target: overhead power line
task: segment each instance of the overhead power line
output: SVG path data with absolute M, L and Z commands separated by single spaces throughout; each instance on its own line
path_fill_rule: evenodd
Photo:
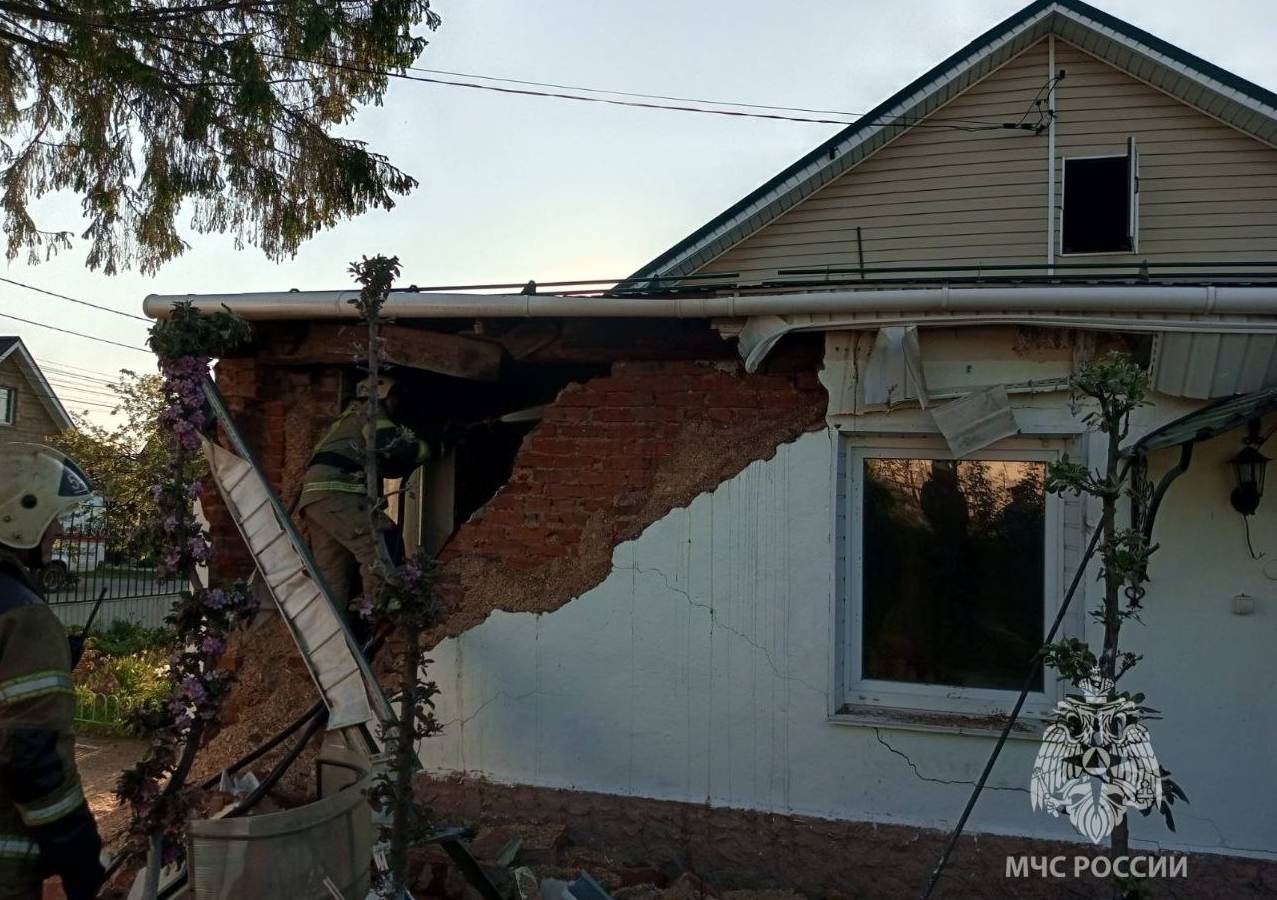
M 653 100 L 662 100 L 683 103 L 695 103 L 784 112 L 796 112 L 843 116 L 853 118 L 863 116 L 864 113 L 828 109 L 771 105 L 734 101 L 722 101 L 690 97 L 644 93 L 511 78 L 483 74 L 452 71 L 414 66 L 407 66 L 407 70 L 451 77 L 478 79 L 496 82 L 596 94 L 604 94 Z
M 59 380 L 55 378 L 46 376 L 46 381 L 58 392 L 74 393 L 106 400 L 122 402 L 116 394 L 109 391 Z
M 598 103 L 616 106 L 816 124 L 833 124 L 845 126 L 854 124 L 903 125 L 970 131 L 978 131 L 1020 127 L 1012 123 L 954 120 L 950 123 L 927 123 L 899 117 L 867 121 L 863 118 L 851 118 L 855 114 L 835 113 L 849 118 L 820 118 L 810 115 L 795 116 L 777 112 L 749 111 L 745 109 L 714 109 L 703 106 L 681 105 L 688 103 L 712 104 L 717 101 L 695 100 L 682 100 L 679 105 L 645 100 L 585 95 L 553 90 L 539 90 L 528 87 L 514 87 L 437 78 L 302 58 L 261 49 L 262 54 L 301 63 L 419 82 L 515 95 Z M 748 108 L 756 110 L 767 109 L 761 105 L 748 104 Z
M 126 312 L 121 310 L 91 302 L 48 290 L 6 277 L 0 277 L 0 282 L 6 283 L 52 297 L 139 321 L 150 322 L 145 317 Z
M 87 386 L 95 388 L 110 387 L 116 382 L 107 379 L 73 373 L 48 364 L 41 363 L 41 368 L 49 378 L 60 379 L 70 384 L 80 386 Z
M 824 119 L 820 120 L 796 119 L 796 121 L 813 121 L 832 124 L 857 124 L 868 113 L 818 108 L 761 104 L 739 101 L 727 101 L 672 95 L 654 94 L 503 77 L 476 73 L 461 72 L 413 66 L 407 66 L 407 70 L 457 78 L 464 78 L 565 91 L 686 104 L 690 103 L 714 106 L 724 106 L 784 113 L 802 113 L 845 117 L 846 121 Z M 1001 128 L 1003 123 L 977 119 L 952 119 L 952 124 L 962 123 Z M 719 111 L 708 109 L 687 110 L 653 103 L 654 108 L 713 113 Z M 581 100 L 590 100 L 595 98 L 568 96 L 557 94 L 535 94 L 539 96 L 547 96 Z M 436 83 L 462 85 L 460 82 L 441 81 Z M 898 117 L 888 121 L 899 122 L 904 121 Z
M 61 368 L 58 364 L 41 361 L 40 365 L 45 372 L 70 381 L 80 382 L 97 387 L 103 387 L 112 388 L 120 382 L 125 376 L 119 374 L 115 375 L 90 375 Z M 148 374 L 143 371 L 142 375 Z
M 828 112 L 845 117 L 837 119 L 787 115 L 782 112 L 747 111 L 772 109 L 806 111 L 796 107 L 769 107 L 759 104 L 733 104 L 747 109 L 710 109 L 707 104 L 725 104 L 721 101 L 666 97 L 588 88 L 535 89 L 531 86 L 554 87 L 550 84 L 477 75 L 456 76 L 526 85 L 521 87 L 453 80 L 424 75 L 408 74 L 412 71 L 432 72 L 436 71 L 409 66 L 403 71 L 378 69 L 346 63 L 307 58 L 257 47 L 258 54 L 296 63 L 381 77 L 515 95 L 598 103 L 623 107 L 652 109 L 725 116 L 847 126 L 851 124 L 920 127 L 967 131 L 1014 129 L 1033 131 L 1030 127 L 1019 123 L 953 119 L 949 122 L 924 122 L 903 117 L 869 120 L 852 113 Z M 213 49 L 224 49 L 224 45 L 204 39 L 151 32 L 121 23 L 116 24 L 104 23 L 98 27 L 134 35 L 195 45 Z M 655 102 L 659 99 L 672 100 L 678 104 Z M 810 110 L 816 115 L 827 114 L 820 110 Z M 687 103 L 703 104 L 699 106 L 681 105 Z M 570 89 L 582 93 L 567 93 Z
M 83 406 L 109 411 L 119 408 L 120 404 L 107 402 L 99 400 L 88 400 L 57 393 L 46 393 L 42 391 L 33 391 L 28 395 L 41 398 L 55 400 L 65 407 L 76 408 Z
M 90 340 L 144 353 L 151 354 L 150 350 L 138 346 L 130 345 L 52 325 L 0 312 L 0 318 L 8 319 Z
M 48 367 L 49 366 L 60 367 L 64 369 L 85 373 L 96 376 L 101 376 L 107 379 L 118 379 L 119 375 L 118 371 L 114 373 L 88 368 L 55 360 L 41 362 L 43 366 Z

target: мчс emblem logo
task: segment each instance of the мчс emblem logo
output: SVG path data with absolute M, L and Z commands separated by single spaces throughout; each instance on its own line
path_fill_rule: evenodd
M 1130 696 L 1114 695 L 1113 682 L 1096 671 L 1079 683 L 1083 695 L 1068 697 L 1058 703 L 1054 721 L 1045 730 L 1031 778 L 1030 795 L 1032 809 L 1044 809 L 1055 817 L 1065 813 L 1075 829 L 1096 844 L 1102 841 L 1121 822 L 1129 807 L 1146 815 L 1155 808 L 1166 812 L 1170 826 L 1168 792 L 1183 796 L 1158 763 L 1147 727 L 1141 721 L 1144 711 Z

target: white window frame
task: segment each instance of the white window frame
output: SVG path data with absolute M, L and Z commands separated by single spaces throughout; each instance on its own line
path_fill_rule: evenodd
M 862 678 L 863 652 L 863 544 L 864 459 L 874 458 L 954 459 L 940 437 L 844 436 L 844 466 L 839 476 L 846 484 L 843 537 L 845 546 L 842 600 L 845 607 L 835 655 L 839 667 L 836 717 L 871 708 L 908 712 L 952 714 L 984 717 L 1008 713 L 1018 694 L 1018 688 L 1008 690 L 958 687 Z M 1043 598 L 1043 636 L 1047 633 L 1058 612 L 1065 584 L 1065 534 L 1076 511 L 1065 512 L 1073 504 L 1058 495 L 1047 493 L 1045 510 L 1046 534 Z M 1052 461 L 1070 448 L 1068 439 L 1013 439 L 999 442 L 966 458 L 979 460 Z M 1063 696 L 1063 687 L 1048 669 L 1043 676 L 1043 690 L 1028 693 L 1023 711 L 1029 717 L 1046 717 Z M 1057 638 L 1082 635 L 1084 597 L 1075 597 Z
M 7 395 L 7 405 L 4 410 L 4 417 L 0 417 L 0 426 L 11 426 L 16 424 L 17 388 L 0 385 L 0 392 Z
M 1059 219 L 1056 253 L 1064 257 L 1077 257 L 1131 255 L 1139 252 L 1139 202 L 1140 198 L 1139 155 L 1133 138 L 1129 138 L 1127 152 L 1068 156 L 1061 156 L 1060 173 Z M 1072 161 L 1092 160 L 1096 159 L 1127 159 L 1130 163 L 1128 171 L 1128 230 L 1132 245 L 1130 250 L 1113 250 L 1072 252 L 1064 250 L 1065 218 L 1067 214 L 1066 194 L 1067 162 Z

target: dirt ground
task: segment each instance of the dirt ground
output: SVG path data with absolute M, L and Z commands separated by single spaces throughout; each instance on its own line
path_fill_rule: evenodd
M 113 849 L 117 839 L 127 824 L 127 809 L 116 801 L 114 791 L 120 773 L 138 761 L 146 750 L 147 742 L 141 739 L 90 735 L 77 737 L 76 748 L 76 760 L 86 798 L 97 822 L 104 844 Z

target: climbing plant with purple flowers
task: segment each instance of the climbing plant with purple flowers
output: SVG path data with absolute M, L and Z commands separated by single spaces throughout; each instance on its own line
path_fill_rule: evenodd
M 212 358 L 222 355 L 249 337 L 247 324 L 225 312 L 203 315 L 187 304 L 177 304 L 169 318 L 154 325 L 149 342 L 159 357 L 166 403 L 159 422 L 169 439 L 169 462 L 153 491 L 160 513 L 147 527 L 144 543 L 154 551 L 164 573 L 185 578 L 190 587 L 181 594 L 168 618 L 174 634 L 168 664 L 172 693 L 166 702 L 137 711 L 140 723 L 153 734 L 153 745 L 136 767 L 123 772 L 117 787 L 118 796 L 131 805 L 130 830 L 136 848 L 149 850 L 151 871 L 182 856 L 184 830 L 197 794 L 184 784 L 197 752 L 216 726 L 221 706 L 232 685 L 232 674 L 221 666 L 231 631 L 249 620 L 258 608 L 254 594 L 244 583 L 212 588 L 203 584 L 197 570 L 208 561 L 211 549 L 208 535 L 194 514 L 194 503 L 202 493 L 201 435 L 211 424 L 202 385 Z

